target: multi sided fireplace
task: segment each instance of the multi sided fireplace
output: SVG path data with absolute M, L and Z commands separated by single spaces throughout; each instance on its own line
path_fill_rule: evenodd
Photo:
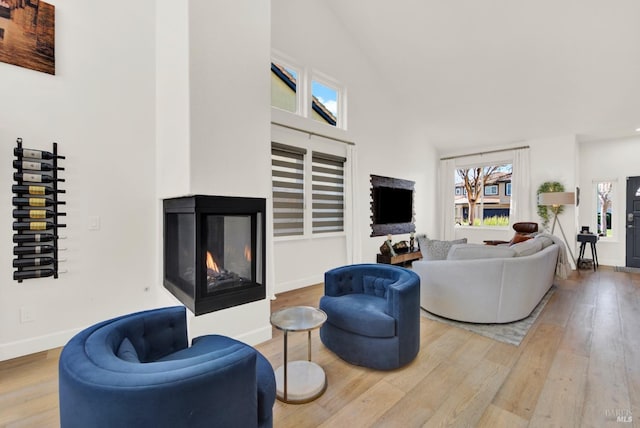
M 266 294 L 265 287 L 265 199 L 198 195 L 163 200 L 164 224 L 164 286 L 197 316 L 226 308 L 264 299 Z

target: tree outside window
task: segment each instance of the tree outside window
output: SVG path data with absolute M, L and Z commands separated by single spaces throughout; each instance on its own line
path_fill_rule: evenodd
M 611 219 L 613 204 L 612 198 L 613 182 L 599 182 L 596 184 L 597 200 L 597 232 L 599 236 L 606 237 L 612 237 L 612 230 Z
M 489 226 L 508 226 L 511 196 L 504 190 L 511 181 L 512 167 L 511 163 L 501 165 L 489 165 L 455 169 L 455 188 L 462 188 L 464 195 L 460 195 L 456 192 L 455 200 L 456 208 L 456 223 L 460 225 L 476 226 L 480 225 Z

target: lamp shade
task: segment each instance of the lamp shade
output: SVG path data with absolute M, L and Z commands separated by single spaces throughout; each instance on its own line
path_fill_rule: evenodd
M 538 196 L 538 205 L 549 206 L 571 205 L 575 204 L 575 192 L 547 192 L 545 193 L 540 193 Z

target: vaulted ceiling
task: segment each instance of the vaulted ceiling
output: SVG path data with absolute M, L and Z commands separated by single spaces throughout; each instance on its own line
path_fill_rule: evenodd
M 581 141 L 632 135 L 640 126 L 640 1 L 636 0 L 394 0 L 325 0 L 336 17 L 351 34 L 385 84 L 427 125 L 430 140 L 442 151 L 482 144 L 498 145 L 534 138 L 576 134 Z

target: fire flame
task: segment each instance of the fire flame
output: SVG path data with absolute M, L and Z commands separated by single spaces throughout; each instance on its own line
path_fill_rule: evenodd
M 218 273 L 220 272 L 219 268 L 213 257 L 209 251 L 207 251 L 206 256 L 206 265 L 208 269 Z
M 246 260 L 250 262 L 251 262 L 252 258 L 251 249 L 249 246 L 250 245 L 246 245 L 244 249 L 244 255 Z

